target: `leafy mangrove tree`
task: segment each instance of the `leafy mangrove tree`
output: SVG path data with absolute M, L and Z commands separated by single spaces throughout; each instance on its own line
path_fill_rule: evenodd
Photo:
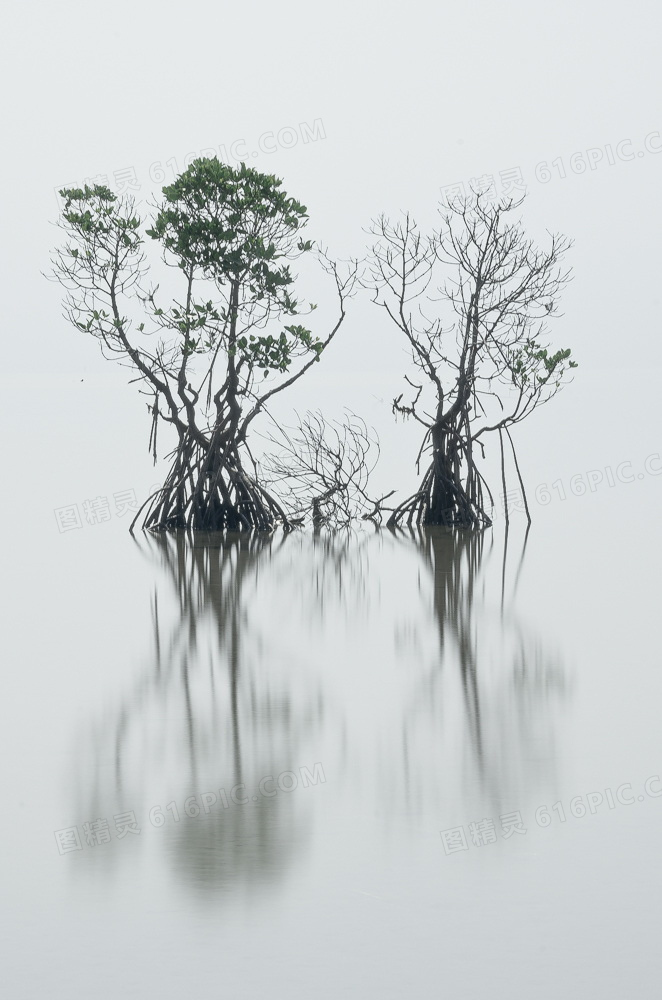
M 249 429 L 270 399 L 296 382 L 316 363 L 344 320 L 346 301 L 355 284 L 356 268 L 351 265 L 342 273 L 328 256 L 300 234 L 307 221 L 307 208 L 283 192 L 280 179 L 245 166 L 233 168 L 214 158 L 197 159 L 172 184 L 163 188 L 163 199 L 146 229 L 132 198 L 98 185 L 62 190 L 64 206 L 60 222 L 67 240 L 54 256 L 54 275 L 68 290 L 64 312 L 76 327 L 98 339 L 104 355 L 130 366 L 147 397 L 151 421 L 150 448 L 156 462 L 158 429 L 162 422 L 174 429 L 176 443 L 165 484 L 141 508 L 146 529 L 269 530 L 279 521 L 288 526 L 286 511 L 260 480 L 249 449 Z M 291 263 L 312 252 L 334 281 L 340 309 L 330 331 L 320 338 L 298 320 L 315 306 L 303 306 L 295 294 Z M 156 243 L 164 263 L 175 271 L 173 297 L 165 303 L 152 274 L 159 260 L 148 262 L 149 239 Z
M 388 522 L 391 526 L 419 524 L 467 527 L 491 524 L 492 495 L 476 460 L 485 456 L 485 443 L 491 434 L 499 437 L 504 498 L 506 493 L 504 437 L 511 446 L 517 477 L 524 490 L 510 430 L 557 393 L 569 368 L 575 367 L 568 350 L 551 351 L 547 342 L 547 320 L 556 313 L 558 297 L 570 276 L 562 261 L 571 241 L 552 234 L 545 249 L 538 248 L 511 214 L 522 202 L 490 203 L 480 194 L 456 201 L 442 210 L 442 226 L 425 236 L 407 213 L 395 223 L 382 216 L 373 224 L 372 233 L 376 238 L 370 254 L 370 282 L 376 303 L 383 307 L 406 341 L 416 373 L 405 377 L 411 393 L 406 400 L 403 393 L 393 400 L 393 413 L 419 422 L 424 430 L 417 466 L 425 453 L 430 459 L 417 491 L 395 508 Z

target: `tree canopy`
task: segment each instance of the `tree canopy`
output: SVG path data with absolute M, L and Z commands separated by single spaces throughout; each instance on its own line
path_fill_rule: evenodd
M 118 196 L 105 186 L 65 189 L 61 225 L 68 239 L 54 257 L 55 275 L 68 290 L 65 309 L 70 321 L 99 340 L 103 353 L 131 366 L 149 397 L 152 426 L 150 445 L 155 457 L 159 421 L 171 424 L 179 435 L 172 468 L 166 484 L 152 500 L 145 523 L 147 527 L 265 528 L 287 518 L 275 499 L 256 481 L 247 444 L 248 428 L 270 398 L 298 380 L 318 360 L 344 320 L 346 298 L 352 293 L 357 269 L 351 265 L 342 276 L 336 263 L 301 234 L 308 220 L 306 207 L 283 192 L 280 179 L 245 166 L 234 168 L 212 158 L 195 160 L 174 183 L 163 188 L 163 199 L 146 229 L 131 196 Z M 296 297 L 291 263 L 312 253 L 334 280 L 339 308 L 337 320 L 327 334 L 319 337 L 297 319 L 316 308 Z M 180 293 L 165 302 L 147 264 L 145 238 L 158 244 L 165 264 L 180 271 Z

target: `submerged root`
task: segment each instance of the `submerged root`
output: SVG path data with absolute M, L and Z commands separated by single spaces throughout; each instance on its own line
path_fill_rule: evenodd
M 143 528 L 154 531 L 166 531 L 182 529 L 208 531 L 272 531 L 280 522 L 287 530 L 291 526 L 285 513 L 273 496 L 243 469 L 237 450 L 223 452 L 220 448 L 205 450 L 179 447 L 164 486 L 152 496 L 138 513 L 134 525 L 146 507 Z
M 449 528 L 481 528 L 492 525 L 492 520 L 484 509 L 482 477 L 472 462 L 464 479 L 460 479 L 458 468 L 449 470 L 448 463 L 436 459 L 427 471 L 417 492 L 395 508 L 387 523 L 387 527 L 398 527 L 445 526 Z

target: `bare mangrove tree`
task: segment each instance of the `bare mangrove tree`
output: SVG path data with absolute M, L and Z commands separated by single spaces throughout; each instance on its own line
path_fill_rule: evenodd
M 379 458 L 379 443 L 375 433 L 368 428 L 364 420 L 348 411 L 341 420 L 328 421 L 320 411 L 306 413 L 293 428 L 278 428 L 276 435 L 270 435 L 269 440 L 279 446 L 279 451 L 267 454 L 264 459 L 264 472 L 268 482 L 278 486 L 280 496 L 292 523 L 303 524 L 309 517 L 314 528 L 347 528 L 357 519 L 369 520 L 377 525 L 381 523 L 384 502 L 395 490 L 377 498 L 369 494 L 369 478 Z
M 425 430 L 416 466 L 427 452 L 430 461 L 417 491 L 394 510 L 388 524 L 441 524 L 458 527 L 489 525 L 493 497 L 475 459 L 485 456 L 484 444 L 491 433 L 500 440 L 503 489 L 505 494 L 504 436 L 511 445 L 516 473 L 523 488 L 510 430 L 556 394 L 568 369 L 576 366 L 567 350 L 551 351 L 547 343 L 547 320 L 556 313 L 558 297 L 570 276 L 562 261 L 571 241 L 553 234 L 544 250 L 537 247 L 512 215 L 522 202 L 489 203 L 480 193 L 441 209 L 442 226 L 425 236 L 407 213 L 395 223 L 381 216 L 371 229 L 376 239 L 371 251 L 370 282 L 376 302 L 383 307 L 408 344 L 416 373 L 405 377 L 411 392 L 406 400 L 403 393 L 393 400 L 393 413 L 418 421 Z
M 308 219 L 306 208 L 281 190 L 281 180 L 245 166 L 235 168 L 206 157 L 195 161 L 164 192 L 151 226 L 145 229 L 133 200 L 99 185 L 63 190 L 64 208 L 60 222 L 67 241 L 54 257 L 55 276 L 68 290 L 65 313 L 75 326 L 97 338 L 105 355 L 130 366 L 148 398 L 151 417 L 150 449 L 156 461 L 159 424 L 164 423 L 176 431 L 176 443 L 165 485 L 144 504 L 144 527 L 159 530 L 182 528 L 213 530 L 271 529 L 278 521 L 289 524 L 284 509 L 258 478 L 249 447 L 249 429 L 270 399 L 303 377 L 339 330 L 357 272 L 352 264 L 341 274 L 337 265 L 300 234 Z M 334 281 L 338 304 L 337 319 L 326 336 L 317 336 L 296 318 L 315 308 L 311 303 L 304 310 L 295 294 L 291 263 L 312 251 Z M 145 236 L 159 245 L 164 263 L 175 270 L 180 293 L 164 304 L 147 262 Z

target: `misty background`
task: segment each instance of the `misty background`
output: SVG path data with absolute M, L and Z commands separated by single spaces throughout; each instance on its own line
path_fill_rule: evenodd
M 110 7 L 65 3 L 16 5 L 7 14 L 0 44 L 3 103 L 2 319 L 5 342 L 0 382 L 5 478 L 2 492 L 4 659 L 0 739 L 4 769 L 3 931 L 12 997 L 65 996 L 65 986 L 143 996 L 156 984 L 164 997 L 195 986 L 213 996 L 321 996 L 436 996 L 446 982 L 463 998 L 492 985 L 504 997 L 518 985 L 543 997 L 659 995 L 655 932 L 659 912 L 659 800 L 595 817 L 595 825 L 538 832 L 504 848 L 493 866 L 480 851 L 445 858 L 438 829 L 477 817 L 491 800 L 471 768 L 458 776 L 441 813 L 429 791 L 440 761 L 425 747 L 436 731 L 414 712 L 407 722 L 420 739 L 408 781 L 388 728 L 367 728 L 349 793 L 341 790 L 352 757 L 339 736 L 384 712 L 398 721 L 409 690 L 400 672 L 437 648 L 439 607 L 424 557 L 375 540 L 350 565 L 366 579 L 350 612 L 327 595 L 316 619 L 304 599 L 322 558 L 303 539 L 284 561 L 261 560 L 262 628 L 285 629 L 273 674 L 255 654 L 256 676 L 295 689 L 291 736 L 281 738 L 283 767 L 326 762 L 328 784 L 273 818 L 286 890 L 218 913 L 198 906 L 203 877 L 186 867 L 187 844 L 162 839 L 161 861 L 133 842 L 102 881 L 88 861 L 74 876 L 54 847 L 53 830 L 88 820 L 98 775 L 89 732 L 97 733 L 108 786 L 118 714 L 156 669 L 149 604 L 158 578 L 166 623 L 177 633 L 181 608 L 159 561 L 130 544 L 127 515 L 60 533 L 55 510 L 132 489 L 141 503 L 166 469 L 148 456 L 149 417 L 129 371 L 102 359 L 97 343 L 62 318 L 61 287 L 43 277 L 57 243 L 58 188 L 94 181 L 133 190 L 143 212 L 195 155 L 217 155 L 277 175 L 311 215 L 305 232 L 339 258 L 364 256 L 371 218 L 408 209 L 424 231 L 436 225 L 443 189 L 493 180 L 496 194 L 527 194 L 521 212 L 527 234 L 544 242 L 548 230 L 571 237 L 573 275 L 549 337 L 554 348 L 571 348 L 578 365 L 570 386 L 513 432 L 534 521 L 518 587 L 515 555 L 508 567 L 507 616 L 500 618 L 502 519 L 498 514 L 471 630 L 483 636 L 490 664 L 514 663 L 519 649 L 536 665 L 538 644 L 562 681 L 536 703 L 546 740 L 540 759 L 512 725 L 522 694 L 490 687 L 487 715 L 500 790 L 521 789 L 524 806 L 537 805 L 660 773 L 659 589 L 662 347 L 659 335 L 662 201 L 661 12 L 656 4 L 420 3 L 185 5 L 116 2 Z M 415 484 L 419 428 L 392 418 L 391 401 L 404 390 L 409 357 L 387 317 L 361 291 L 323 359 L 278 404 L 279 420 L 318 406 L 332 419 L 349 407 L 377 431 L 383 452 L 372 492 L 398 488 L 400 500 Z M 328 283 L 307 271 L 301 293 L 320 305 L 310 324 L 323 335 L 334 312 Z M 512 517 L 511 552 L 519 556 L 525 522 L 521 512 Z M 136 754 L 134 801 L 151 801 Z M 573 495 L 570 481 L 590 475 L 596 488 Z M 278 593 L 291 594 L 295 611 L 289 626 Z M 196 859 L 207 857 L 209 844 L 188 845 Z M 317 706 L 328 678 L 323 728 Z

